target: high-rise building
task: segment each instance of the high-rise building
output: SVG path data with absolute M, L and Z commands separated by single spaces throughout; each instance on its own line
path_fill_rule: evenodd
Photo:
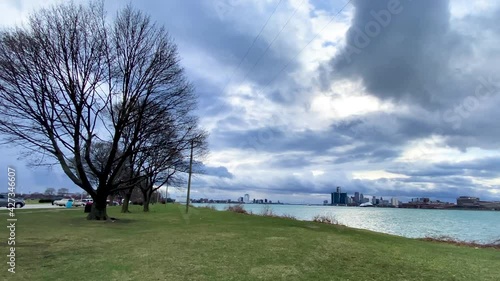
M 360 200 L 358 201 L 363 203 L 364 201 L 364 196 L 362 192 L 360 195 L 360 199 L 359 197 Z
M 399 203 L 398 199 L 394 197 L 392 198 L 391 199 L 391 205 L 393 206 L 398 207 Z
M 360 196 L 359 192 L 355 192 L 354 197 L 354 203 L 359 203 L 360 201 Z
M 376 203 L 376 198 L 374 195 L 372 198 L 372 202 L 371 202 L 374 206 Z
M 245 194 L 244 197 L 244 203 L 250 203 L 250 199 L 249 194 Z
M 347 193 L 342 193 L 340 187 L 337 187 L 337 192 L 335 192 L 331 193 L 331 199 L 332 205 L 344 205 L 348 203 L 348 198 Z

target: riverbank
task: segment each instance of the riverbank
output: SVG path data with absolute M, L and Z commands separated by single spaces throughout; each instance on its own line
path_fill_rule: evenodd
M 500 270 L 497 264 L 500 257 L 500 251 L 493 249 L 479 249 L 410 239 L 340 226 L 288 219 L 216 211 L 205 208 L 191 208 L 189 215 L 185 215 L 183 205 L 153 205 L 150 214 L 140 212 L 140 206 L 132 206 L 131 214 L 120 214 L 117 207 L 109 207 L 109 215 L 120 219 L 114 222 L 87 221 L 82 211 L 36 210 L 23 214 L 23 210 L 17 211 L 16 255 L 17 259 L 16 275 L 9 276 L 8 280 L 55 280 L 77 276 L 91 280 L 345 280 L 357 280 L 361 277 L 377 280 L 497 280 Z M 7 212 L 0 212 L 0 218 L 6 222 Z M 8 237 L 3 226 L 0 237 Z

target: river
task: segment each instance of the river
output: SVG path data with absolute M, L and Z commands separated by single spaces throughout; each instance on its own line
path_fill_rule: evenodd
M 373 208 L 330 206 L 283 205 L 243 204 L 242 206 L 248 211 L 254 214 L 262 214 L 265 208 L 270 208 L 275 215 L 290 215 L 300 220 L 310 221 L 317 215 L 326 216 L 333 219 L 346 226 L 412 238 L 432 237 L 436 238 L 445 236 L 461 241 L 483 243 L 492 243 L 500 239 L 500 211 L 448 210 L 409 209 L 395 208 Z M 209 205 L 213 206 L 218 210 L 227 210 L 228 204 L 192 204 L 196 206 L 204 206 Z

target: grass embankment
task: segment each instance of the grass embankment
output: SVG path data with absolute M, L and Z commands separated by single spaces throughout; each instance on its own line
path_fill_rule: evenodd
M 5 269 L 2 280 L 500 280 L 500 251 L 492 249 L 478 249 L 409 239 L 339 226 L 277 218 L 256 216 L 203 209 L 191 209 L 189 216 L 184 215 L 184 206 L 170 205 L 153 205 L 149 214 L 142 213 L 139 206 L 131 206 L 133 213 L 120 215 L 118 206 L 109 208 L 109 215 L 121 219 L 115 222 L 86 221 L 82 209 L 32 210 L 17 210 L 16 249 L 16 275 L 8 274 L 6 262 L 2 263 Z M 7 227 L 0 227 L 3 258 L 5 262 Z M 6 225 L 7 212 L 0 212 L 0 217 Z

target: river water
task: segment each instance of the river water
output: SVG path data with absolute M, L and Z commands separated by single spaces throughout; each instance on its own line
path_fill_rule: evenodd
M 441 210 L 410 209 L 394 208 L 374 208 L 327 206 L 281 205 L 243 204 L 242 206 L 248 211 L 258 215 L 268 208 L 276 215 L 291 215 L 300 220 L 312 220 L 316 215 L 320 215 L 335 219 L 339 223 L 350 227 L 364 229 L 411 238 L 438 237 L 446 236 L 461 241 L 484 243 L 491 243 L 500 239 L 500 211 Z M 218 210 L 227 210 L 228 204 L 192 204 L 196 206 L 204 206 L 209 205 L 213 206 Z

